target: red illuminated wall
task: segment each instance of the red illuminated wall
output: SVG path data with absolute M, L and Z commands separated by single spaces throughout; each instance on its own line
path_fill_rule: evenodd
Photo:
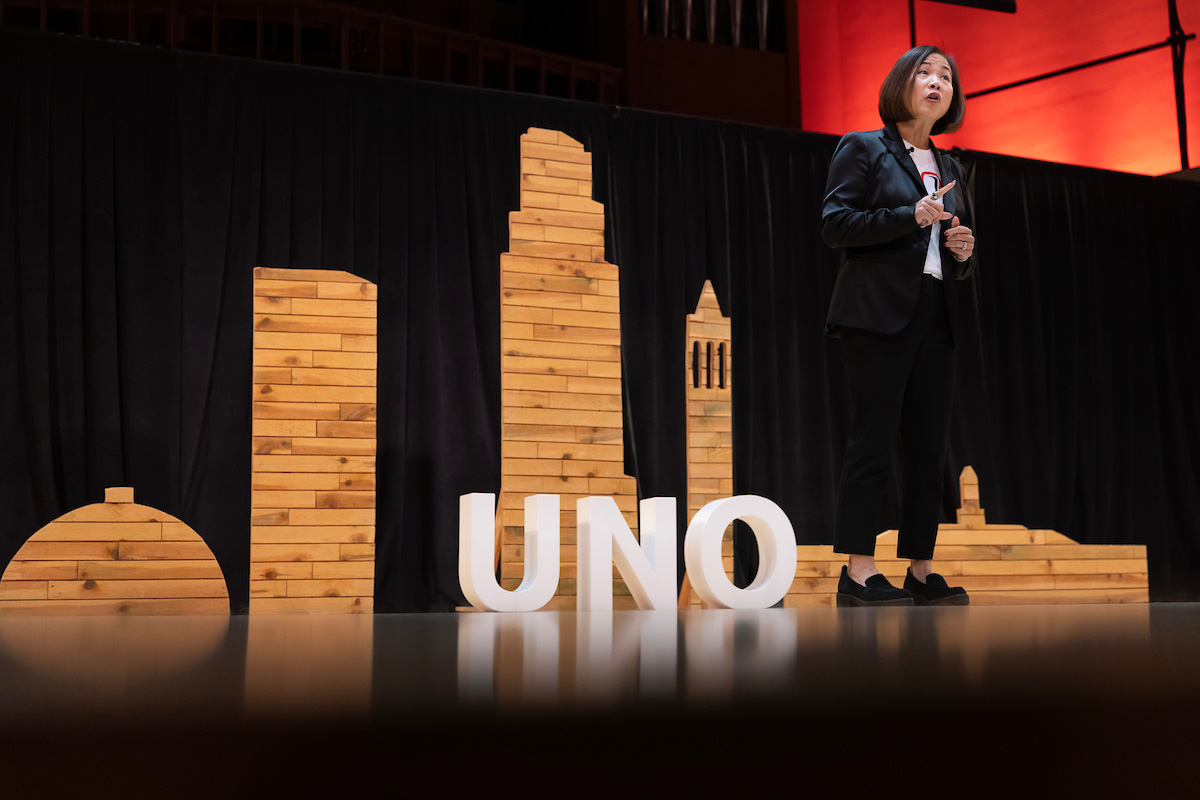
M 1155 175 L 1180 170 L 1174 87 L 1169 47 L 969 101 L 966 121 L 960 133 L 938 137 L 938 147 L 959 147 L 995 153 Z M 916 0 L 917 42 L 939 45 L 956 56 L 967 93 L 1019 80 L 1164 40 L 1168 34 L 1167 0 L 1018 0 L 1016 15 Z M 881 127 L 876 108 L 879 85 L 895 60 L 909 45 L 908 3 L 904 0 L 798 0 L 800 76 L 803 128 L 834 134 Z M 1200 165 L 1200 39 L 1196 39 L 1187 47 L 1184 80 L 1189 126 L 1189 154 L 1192 167 Z M 1178 0 L 1179 16 L 1185 31 L 1200 33 L 1200 0 Z

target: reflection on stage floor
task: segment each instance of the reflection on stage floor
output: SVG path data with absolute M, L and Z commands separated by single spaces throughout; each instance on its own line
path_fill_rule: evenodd
M 353 756 L 363 776 L 397 760 L 452 770 L 464 760 L 487 772 L 538 758 L 564 775 L 618 760 L 627 774 L 714 759 L 729 770 L 745 759 L 768 765 L 806 765 L 811 786 L 867 758 L 890 768 L 952 752 L 964 764 L 987 753 L 1026 765 L 1083 756 L 1094 765 L 1127 764 L 1200 741 L 1192 721 L 1200 707 L 1200 606 L 1196 605 L 1142 605 L 572 613 L 136 618 L 0 618 L 0 725 L 5 731 L 4 767 L 31 770 L 55 752 L 60 763 L 112 772 L 120 762 L 99 766 L 116 741 L 139 741 L 161 768 L 141 771 L 146 780 L 163 780 L 185 768 L 184 755 L 165 742 L 185 743 L 249 770 L 261 759 L 283 759 L 306 786 L 317 780 L 325 758 L 341 764 Z

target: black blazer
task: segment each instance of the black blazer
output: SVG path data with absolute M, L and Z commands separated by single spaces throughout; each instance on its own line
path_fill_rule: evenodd
M 928 193 L 895 125 L 889 125 L 880 131 L 847 133 L 839 143 L 831 161 L 823 209 L 821 230 L 824 243 L 843 252 L 827 318 L 827 329 L 835 336 L 840 325 L 886 334 L 902 331 L 915 312 L 932 227 L 920 228 L 914 218 L 915 204 Z M 964 287 L 954 285 L 972 275 L 975 267 L 974 251 L 966 262 L 957 261 L 942 244 L 943 287 L 955 339 L 960 342 L 957 304 Z M 962 167 L 954 158 L 931 145 L 944 186 L 952 180 L 960 181 L 943 198 L 945 211 L 958 215 L 962 224 L 970 226 L 963 213 L 966 188 L 962 180 Z M 946 231 L 950 220 L 944 221 L 941 230 Z

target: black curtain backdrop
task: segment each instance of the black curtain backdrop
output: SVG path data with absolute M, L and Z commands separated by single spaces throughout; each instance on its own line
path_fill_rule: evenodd
M 733 323 L 735 360 L 735 487 L 772 498 L 787 510 L 801 543 L 828 543 L 846 425 L 840 355 L 823 324 L 838 257 L 820 243 L 816 224 L 834 138 L 524 96 L 0 31 L 0 425 L 0 559 L 6 563 L 30 534 L 65 511 L 100 500 L 104 486 L 133 485 L 139 501 L 175 514 L 201 533 L 223 566 L 235 612 L 248 606 L 252 267 L 256 265 L 344 269 L 376 282 L 380 289 L 378 542 L 376 608 L 381 611 L 444 609 L 463 602 L 457 583 L 457 496 L 499 489 L 499 254 L 507 250 L 507 212 L 519 208 L 518 136 L 532 125 L 563 130 L 594 153 L 594 197 L 606 205 L 608 260 L 621 266 L 627 466 L 644 496 L 685 496 L 684 320 L 708 276 Z M 967 341 L 962 342 L 945 506 L 957 506 L 957 473 L 965 463 L 977 467 L 988 520 L 1054 528 L 1082 542 L 1149 544 L 1152 598 L 1200 600 L 1200 325 L 1192 311 L 1200 292 L 1200 185 L 964 152 L 981 254 Z M 754 569 L 753 544 L 740 538 L 739 572 Z M 880 526 L 895 524 L 894 501 Z

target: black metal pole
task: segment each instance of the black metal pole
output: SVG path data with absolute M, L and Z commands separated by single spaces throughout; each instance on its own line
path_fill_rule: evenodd
M 964 96 L 969 99 L 1014 88 L 1080 70 L 1128 57 L 1170 46 L 1174 47 L 1172 38 L 1165 41 L 1106 57 L 1025 79 L 975 92 L 969 93 Z M 1181 40 L 1180 49 L 1182 49 L 1182 42 L 1196 38 L 1196 34 L 1181 34 Z
M 1180 153 L 1181 170 L 1189 170 L 1186 110 L 1183 83 L 1184 57 L 1187 40 L 1192 37 L 1186 36 L 1179 21 L 1176 4 L 1176 0 L 1168 0 L 1171 36 L 1169 40 L 1171 45 Z
M 915 0 L 908 0 L 910 29 L 910 47 L 915 48 L 917 45 L 915 21 Z

